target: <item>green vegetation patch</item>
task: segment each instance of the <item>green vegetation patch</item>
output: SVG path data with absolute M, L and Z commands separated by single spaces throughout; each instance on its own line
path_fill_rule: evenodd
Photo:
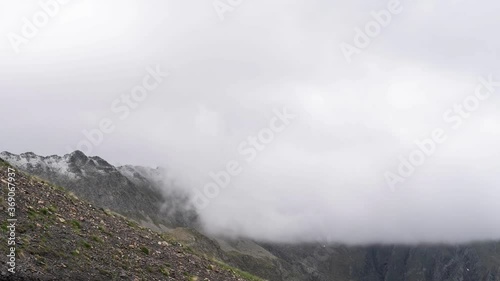
M 218 260 L 214 260 L 219 266 L 225 270 L 229 271 L 238 276 L 247 280 L 252 281 L 265 281 L 265 280 L 253 275 L 249 273 L 236 268 L 226 264 L 225 263 Z
M 144 254 L 149 255 L 150 254 L 150 250 L 149 249 L 145 247 L 141 247 L 141 250 Z

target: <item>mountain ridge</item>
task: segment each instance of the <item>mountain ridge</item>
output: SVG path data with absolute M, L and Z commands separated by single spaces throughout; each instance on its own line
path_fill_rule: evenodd
M 159 169 L 131 165 L 116 167 L 100 157 L 96 156 L 88 156 L 79 150 L 62 156 L 53 155 L 49 156 L 40 156 L 32 152 L 22 153 L 18 155 L 5 151 L 0 153 L 0 157 L 14 166 L 24 171 L 58 185 L 63 186 L 74 192 L 83 198 L 92 202 L 104 208 L 108 208 L 138 220 L 158 229 L 167 229 L 178 226 L 187 226 L 196 223 L 196 217 L 193 211 L 186 209 L 187 197 L 180 189 L 168 185 L 169 183 L 161 180 Z

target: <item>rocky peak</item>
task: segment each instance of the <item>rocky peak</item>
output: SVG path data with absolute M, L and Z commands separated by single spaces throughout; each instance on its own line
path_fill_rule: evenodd
M 161 169 L 128 165 L 117 168 L 98 156 L 88 156 L 79 150 L 61 157 L 56 155 L 48 156 L 39 156 L 31 152 L 17 155 L 6 152 L 0 154 L 3 159 L 19 169 L 61 186 L 65 186 L 79 196 L 87 200 L 95 202 L 102 206 L 132 217 L 151 221 L 163 225 L 186 226 L 191 220 L 191 212 L 188 217 L 184 217 L 184 211 L 181 205 L 185 204 L 185 194 L 169 192 L 169 197 L 164 196 L 169 186 L 162 181 L 163 177 Z M 175 213 L 172 218 L 166 215 Z
M 32 152 L 25 152 L 27 153 L 23 153 L 19 156 L 23 157 L 30 158 L 38 158 L 39 156 Z
M 0 151 L 0 156 L 8 156 L 6 157 L 11 156 L 13 155 L 13 154 L 9 152 L 5 151 L 1 152 Z
M 94 157 L 89 157 L 89 159 L 93 160 L 96 164 L 97 166 L 108 167 L 108 168 L 113 167 L 113 166 L 106 161 L 100 157 L 96 156 L 92 156 Z
M 79 166 L 84 165 L 88 162 L 89 159 L 88 158 L 84 153 L 78 150 L 68 155 L 64 155 L 66 156 L 64 158 L 68 160 L 68 162 L 73 163 Z

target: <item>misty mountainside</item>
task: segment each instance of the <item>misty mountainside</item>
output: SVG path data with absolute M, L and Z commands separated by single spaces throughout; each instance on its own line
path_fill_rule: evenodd
M 0 153 L 0 157 L 14 166 L 23 171 L 57 185 L 62 186 L 73 192 L 78 196 L 95 204 L 100 207 L 110 209 L 124 215 L 135 219 L 154 228 L 181 226 L 187 226 L 195 220 L 194 212 L 183 209 L 188 198 L 179 191 L 174 189 L 167 189 L 174 184 L 165 182 L 162 169 L 127 165 L 118 167 L 113 166 L 100 157 L 89 157 L 79 150 L 75 152 L 61 156 L 40 156 L 30 152 L 17 155 L 7 152 Z
M 16 190 L 16 223 L 6 221 L 6 209 L 11 207 L 5 198 L 0 196 L 0 210 L 3 215 L 0 224 L 2 232 L 16 232 L 14 245 L 10 235 L 0 235 L 2 253 L 0 257 L 0 281 L 100 281 L 104 280 L 149 281 L 183 280 L 261 281 L 249 273 L 243 272 L 220 261 L 198 255 L 168 235 L 141 226 L 132 220 L 111 211 L 97 208 L 89 202 L 81 199 L 65 189 L 19 171 L 12 171 L 8 165 L 0 159 L 0 174 L 10 173 L 15 180 Z M 15 247 L 15 251 L 10 250 L 9 257 L 4 250 L 9 241 L 9 247 Z M 1 177 L 1 183 L 8 182 Z
M 114 167 L 99 157 L 89 157 L 78 151 L 61 157 L 57 156 L 44 157 L 29 153 L 16 155 L 5 152 L 0 154 L 0 157 L 21 170 L 46 180 L 66 187 L 77 195 L 101 207 L 110 209 L 136 220 L 146 227 L 157 228 L 162 225 L 168 226 L 167 233 L 197 253 L 217 259 L 267 280 L 280 281 L 500 281 L 500 242 L 495 241 L 457 245 L 389 245 L 349 246 L 324 242 L 287 244 L 255 241 L 247 237 L 211 237 L 204 234 L 202 229 L 197 229 L 195 223 L 197 215 L 191 211 L 181 208 L 189 198 L 176 192 L 166 193 L 160 191 L 160 185 L 164 188 L 173 183 L 165 183 L 162 175 L 165 171 L 145 167 L 129 166 Z
M 467 245 L 415 245 L 411 246 L 401 245 L 344 246 L 343 245 L 329 246 L 317 244 L 289 245 L 262 244 L 262 246 L 281 259 L 291 263 L 290 275 L 284 276 L 283 280 L 293 280 L 328 281 L 332 280 L 349 281 L 487 281 L 500 281 L 500 242 L 488 242 L 486 243 L 475 243 Z

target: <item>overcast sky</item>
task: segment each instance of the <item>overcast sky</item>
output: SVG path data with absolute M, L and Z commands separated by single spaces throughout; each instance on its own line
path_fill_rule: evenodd
M 313 240 L 326 237 L 331 241 L 349 243 L 387 242 L 460 242 L 485 239 L 500 239 L 499 139 L 500 135 L 499 86 L 490 97 L 480 101 L 474 112 L 457 113 L 454 106 L 473 96 L 482 76 L 500 80 L 497 55 L 500 45 L 498 11 L 500 4 L 492 0 L 473 2 L 461 0 L 401 0 L 398 10 L 371 40 L 369 46 L 360 49 L 347 60 L 341 46 L 355 46 L 356 27 L 362 30 L 374 19 L 373 13 L 388 9 L 389 1 L 264 0 L 230 1 L 235 6 L 221 15 L 210 0 L 122 0 L 118 1 L 74 0 L 48 8 L 52 13 L 45 24 L 25 36 L 27 22 L 44 20 L 39 1 L 0 2 L 0 91 L 2 99 L 1 150 L 19 153 L 30 151 L 43 155 L 64 154 L 86 139 L 82 131 L 96 129 L 103 120 L 112 120 L 114 131 L 103 135 L 103 142 L 90 148 L 90 154 L 100 156 L 115 164 L 136 164 L 168 167 L 171 175 L 186 189 L 194 192 L 212 181 L 209 174 L 223 170 L 231 159 L 240 164 L 243 171 L 201 211 L 201 217 L 208 231 L 276 241 Z M 297 117 L 250 161 L 237 149 L 241 143 L 268 127 L 276 112 L 286 109 Z M 398 175 L 399 157 L 408 158 L 417 148 L 415 141 L 427 140 L 436 129 L 443 140 L 414 172 L 393 188 L 387 181 L 387 174 Z M 169 73 L 144 99 L 125 110 L 122 96 L 127 96 L 158 68 Z

